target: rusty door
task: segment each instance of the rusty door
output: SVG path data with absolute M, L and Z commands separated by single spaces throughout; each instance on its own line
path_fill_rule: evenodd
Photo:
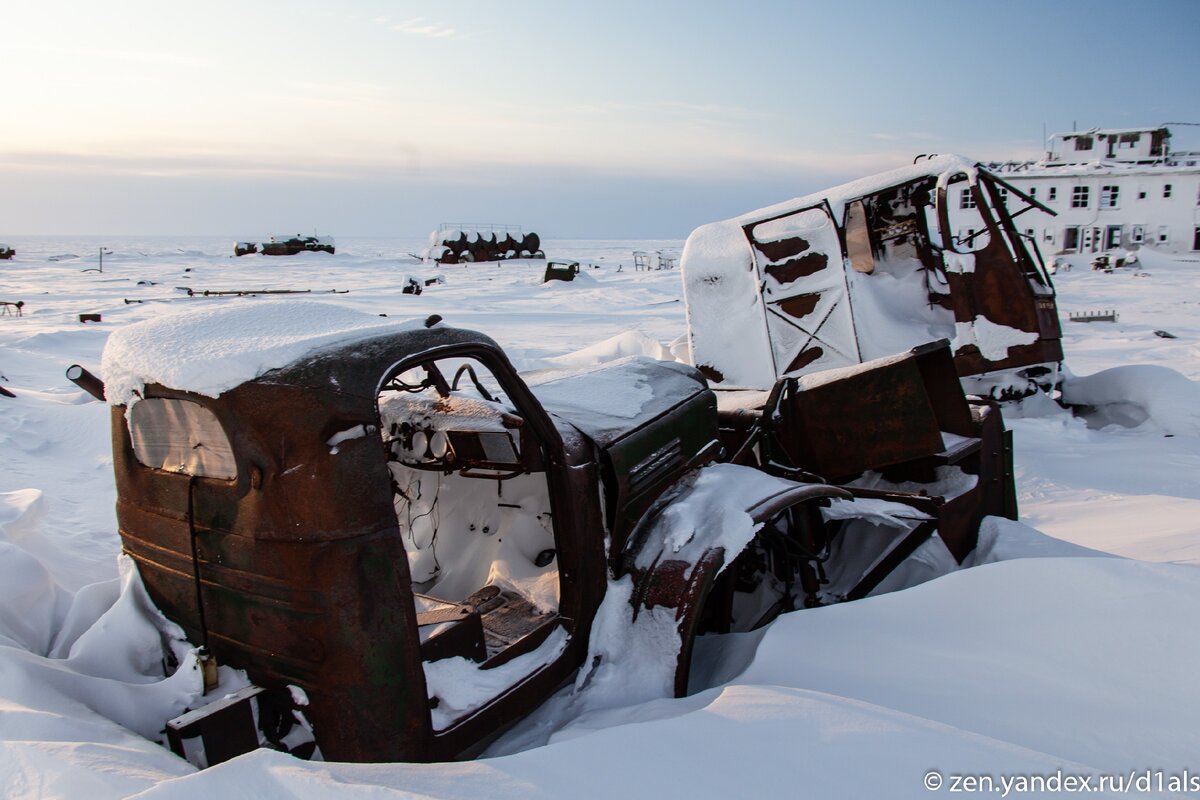
M 861 361 L 853 319 L 840 238 L 827 203 L 744 225 L 743 230 L 751 245 L 759 281 L 776 376 L 853 365 Z

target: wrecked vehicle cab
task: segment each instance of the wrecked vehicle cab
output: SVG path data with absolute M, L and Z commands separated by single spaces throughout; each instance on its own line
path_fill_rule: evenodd
M 103 356 L 104 395 L 112 407 L 118 524 L 124 551 L 135 561 L 150 597 L 191 639 L 268 691 L 234 721 L 229 697 L 168 724 L 176 751 L 203 766 L 263 743 L 287 750 L 287 697 L 308 696 L 304 712 L 324 758 L 348 761 L 425 761 L 469 757 L 551 695 L 588 660 L 590 630 L 613 579 L 632 584 L 623 616 L 631 626 L 641 613 L 668 614 L 680 643 L 673 664 L 675 693 L 687 693 L 693 639 L 702 634 L 755 629 L 786 610 L 870 594 L 918 546 L 937 545 L 941 500 L 908 485 L 878 489 L 831 486 L 804 469 L 800 417 L 787 432 L 760 416 L 722 410 L 703 376 L 691 366 L 633 357 L 582 370 L 520 375 L 491 338 L 438 322 L 397 323 L 317 303 L 260 303 L 207 309 L 142 322 L 113 332 Z M 856 469 L 916 463 L 945 485 L 938 459 L 981 450 L 969 426 L 956 438 L 939 434 L 969 412 L 956 382 L 950 398 L 936 398 L 919 353 L 859 369 L 870 385 L 888 385 L 898 368 L 906 373 L 917 405 L 936 405 L 913 444 L 881 460 L 866 452 Z M 1003 480 L 984 460 L 967 470 L 951 506 L 967 516 L 953 556 L 972 547 L 979 513 L 997 513 L 968 489 Z M 780 401 L 806 388 L 781 384 L 775 395 L 780 415 L 801 407 Z
M 969 393 L 1006 399 L 1055 388 L 1062 359 L 1061 336 L 1053 287 L 1036 248 L 1030 248 L 1014 226 L 1009 204 L 1053 212 L 973 162 L 954 156 L 924 158 L 909 166 L 698 228 L 688 239 L 681 259 L 692 360 L 717 387 L 769 389 L 780 378 L 851 366 L 942 339 L 950 340 L 956 367 Z M 982 228 L 954 231 L 950 196 L 977 211 Z

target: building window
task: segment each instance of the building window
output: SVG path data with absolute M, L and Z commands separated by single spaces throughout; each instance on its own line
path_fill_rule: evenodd
M 1008 197 L 1009 193 L 1007 189 L 1003 187 L 999 187 L 999 193 L 1000 201 L 1003 205 L 1007 206 L 1008 202 Z
M 1166 226 L 1162 226 L 1158 227 L 1157 240 L 1158 244 L 1167 244 L 1169 241 L 1169 228 Z
M 1035 240 L 1035 229 L 1031 228 L 1027 228 L 1029 229 L 1025 229 L 1025 235 L 1028 240 L 1033 241 Z
M 1139 187 L 1138 198 L 1140 200 L 1144 200 L 1147 196 L 1147 192 L 1143 187 Z
M 1080 136 L 1075 138 L 1075 149 L 1078 151 L 1089 151 L 1093 149 L 1093 138 L 1090 136 Z
M 1063 249 L 1066 251 L 1073 251 L 1078 249 L 1079 241 L 1079 226 L 1071 226 L 1064 229 L 1064 236 Z
M 1196 226 L 1194 230 L 1194 236 L 1192 250 L 1200 250 L 1200 226 Z
M 1076 186 L 1072 188 L 1071 208 L 1087 208 L 1089 204 L 1090 187 L 1084 186 Z
M 1118 225 L 1107 226 L 1105 233 L 1104 250 L 1112 250 L 1120 247 L 1122 243 L 1122 226 Z
M 1053 244 L 1055 240 L 1055 234 L 1052 228 L 1045 228 L 1043 231 L 1043 240 L 1048 243 Z
M 1037 188 L 1038 187 L 1034 186 L 1030 188 L 1028 194 L 1031 199 L 1037 199 Z
M 960 244 L 972 240 L 975 234 L 975 229 L 968 228 L 966 229 L 959 229 L 956 239 L 956 244 Z
M 1200 206 L 1200 189 L 1198 189 L 1197 196 L 1197 206 Z
M 1048 188 L 1048 192 L 1047 201 L 1051 202 L 1055 201 L 1057 197 L 1057 187 L 1051 186 Z
M 1135 225 L 1131 227 L 1130 241 L 1134 244 L 1140 244 L 1144 242 L 1145 236 L 1145 225 Z
M 973 209 L 977 207 L 975 199 L 971 189 L 967 188 L 960 191 L 960 209 Z
M 1100 200 L 1100 208 L 1117 208 L 1119 199 L 1119 185 L 1106 185 L 1101 187 Z
M 1165 184 L 1163 190 L 1163 198 L 1166 199 L 1172 197 L 1172 184 Z
M 1139 140 L 1139 134 L 1122 134 L 1120 138 L 1118 146 L 1121 149 L 1133 149 Z

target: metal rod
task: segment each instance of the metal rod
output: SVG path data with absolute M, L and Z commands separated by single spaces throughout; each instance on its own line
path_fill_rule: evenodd
M 103 381 L 85 368 L 75 363 L 66 369 L 66 377 L 82 389 L 101 402 L 105 402 L 105 387 Z

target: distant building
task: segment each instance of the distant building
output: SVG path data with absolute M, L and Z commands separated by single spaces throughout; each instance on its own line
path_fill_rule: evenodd
M 1056 255 L 1089 255 L 1148 246 L 1170 253 L 1192 253 L 1200 251 L 1200 152 L 1171 152 L 1168 127 L 1104 130 L 1097 129 L 1052 135 L 1043 160 L 1023 162 L 996 162 L 985 164 L 1001 179 L 1058 214 L 1051 216 L 1013 196 L 1004 199 L 1018 229 L 1035 242 L 1047 262 Z M 949 198 L 952 222 L 960 240 L 970 238 L 981 226 L 970 192 L 961 187 Z

